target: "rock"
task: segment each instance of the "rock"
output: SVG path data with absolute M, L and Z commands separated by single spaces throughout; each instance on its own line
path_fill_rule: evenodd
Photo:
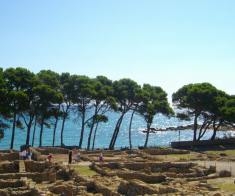
M 58 179 L 61 179 L 66 181 L 71 180 L 73 176 L 73 172 L 75 172 L 73 170 L 69 170 L 64 168 L 61 168 L 61 169 L 57 171 L 56 175 Z
M 108 162 L 108 167 L 111 169 L 120 169 L 121 168 L 121 164 L 117 162 L 110 162 L 109 164 Z
M 206 171 L 206 175 L 212 174 L 216 172 L 216 166 L 210 166 L 208 170 Z
M 120 196 L 120 194 L 112 190 L 108 187 L 101 184 L 102 183 L 95 182 L 94 185 L 95 189 L 98 193 L 102 193 L 103 196 Z
M 7 190 L 1 190 L 0 188 L 0 195 L 3 196 L 10 196 L 10 194 L 8 194 Z
M 148 184 L 141 182 L 143 181 L 135 180 L 131 180 L 129 181 L 122 181 L 119 186 L 118 188 L 118 192 L 121 194 L 130 196 L 143 195 L 164 194 L 173 193 L 177 191 L 176 189 L 168 186 L 164 186 L 160 185 L 159 186 L 155 186 Z
M 227 154 L 225 153 L 221 153 L 218 155 L 225 157 L 223 156 L 227 156 Z
M 199 168 L 197 168 L 195 169 L 197 177 L 205 176 L 205 174 L 203 170 Z
M 67 184 L 65 183 L 61 185 L 55 185 L 49 188 L 49 190 L 53 193 L 57 194 L 61 194 L 63 193 L 67 196 L 72 196 L 77 194 L 78 193 L 78 189 L 77 187 L 70 184 Z
M 219 172 L 219 176 L 222 177 L 231 177 L 231 172 L 226 170 L 223 170 Z
M 214 174 L 209 174 L 207 177 L 208 179 L 213 178 L 217 178 L 218 176 L 218 174 L 216 173 L 212 173 Z
M 217 193 L 213 194 L 213 196 L 222 196 L 222 194 L 220 193 Z

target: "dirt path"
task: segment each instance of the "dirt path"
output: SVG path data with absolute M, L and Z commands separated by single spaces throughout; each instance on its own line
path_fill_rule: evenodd
M 25 165 L 24 161 L 22 160 L 20 160 L 19 163 L 19 173 L 21 173 L 26 172 Z
M 227 161 L 194 161 L 197 163 L 202 166 L 204 166 L 208 168 L 210 166 L 216 166 L 216 171 L 219 172 L 223 170 L 225 170 L 230 171 L 233 177 L 235 176 L 235 162 Z
M 87 166 L 91 165 L 91 162 L 89 161 L 80 161 L 80 162 L 69 164 L 72 166 L 76 165 L 83 166 Z M 68 162 L 63 162 L 63 165 L 69 165 Z

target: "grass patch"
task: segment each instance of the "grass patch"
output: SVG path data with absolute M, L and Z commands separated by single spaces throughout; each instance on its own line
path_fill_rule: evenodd
M 181 161 L 185 161 L 190 160 L 196 157 L 194 154 L 171 154 L 167 155 L 159 155 L 158 157 L 164 160 L 170 160 Z
M 217 179 L 211 179 L 207 181 L 210 184 L 214 187 L 216 187 L 220 189 L 222 191 L 229 193 L 234 193 L 235 191 L 235 187 L 234 180 L 231 178 L 221 178 Z
M 223 153 L 229 156 L 235 156 L 235 150 L 220 150 L 216 151 L 206 151 L 207 154 L 216 155 L 221 155 L 219 154 Z
M 231 183 L 224 183 L 216 185 L 222 190 L 228 192 L 233 192 L 234 194 L 235 190 L 235 185 Z
M 97 173 L 89 168 L 89 166 L 85 166 L 77 165 L 72 167 L 74 168 L 73 169 L 81 175 L 84 176 L 93 176 L 97 174 Z

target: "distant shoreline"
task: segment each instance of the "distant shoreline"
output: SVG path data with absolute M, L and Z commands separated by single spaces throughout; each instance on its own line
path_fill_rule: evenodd
M 189 130 L 193 130 L 193 126 L 195 125 L 191 124 L 189 125 L 184 125 L 186 126 L 181 125 L 176 127 L 158 128 L 150 128 L 150 133 L 155 133 L 159 131 L 174 131 Z M 217 130 L 220 131 L 235 131 L 235 127 L 231 126 L 222 126 Z M 213 126 L 209 126 L 208 129 L 208 130 L 212 130 L 213 128 Z M 144 130 L 140 130 L 144 133 L 148 132 L 147 131 L 146 129 L 142 129 Z M 201 127 L 201 125 L 198 125 L 199 130 Z

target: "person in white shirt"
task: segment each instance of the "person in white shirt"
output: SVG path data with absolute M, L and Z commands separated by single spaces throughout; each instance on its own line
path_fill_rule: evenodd
M 22 152 L 22 156 L 23 160 L 26 160 L 27 156 L 26 158 L 27 154 L 26 150 L 23 150 Z

